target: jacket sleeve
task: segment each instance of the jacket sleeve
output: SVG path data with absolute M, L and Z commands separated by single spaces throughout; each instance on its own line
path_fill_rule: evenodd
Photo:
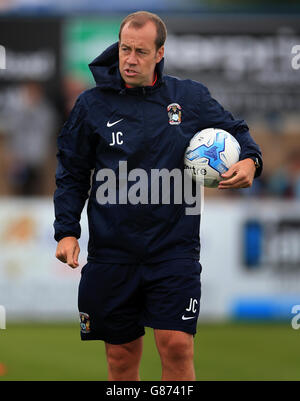
M 207 88 L 203 85 L 201 85 L 200 103 L 201 117 L 201 129 L 208 128 L 221 128 L 233 135 L 239 143 L 241 147 L 240 160 L 242 160 L 247 158 L 258 159 L 260 167 L 256 169 L 255 177 L 260 176 L 263 168 L 263 163 L 261 151 L 259 147 L 250 135 L 249 129 L 245 121 L 243 120 L 234 119 L 233 115 L 228 111 L 225 110 L 210 94 Z
M 71 112 L 69 117 L 58 136 L 57 142 L 58 152 L 56 156 L 58 161 L 55 178 L 56 178 L 56 190 L 54 194 L 54 207 L 55 211 L 54 232 L 54 238 L 57 241 L 67 236 L 72 236 L 79 238 L 81 233 L 80 222 L 81 213 L 86 201 L 90 187 L 90 183 L 91 171 L 94 167 L 95 155 L 95 145 L 93 142 L 92 131 L 87 120 L 87 108 L 82 94 L 77 100 Z

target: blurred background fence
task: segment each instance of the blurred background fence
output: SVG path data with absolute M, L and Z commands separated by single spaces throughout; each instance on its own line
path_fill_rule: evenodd
M 0 303 L 5 306 L 8 320 L 42 320 L 77 319 L 77 288 L 81 270 L 72 270 L 56 260 L 52 226 L 54 217 L 52 199 L 55 188 L 56 136 L 80 92 L 94 85 L 87 65 L 109 45 L 117 40 L 120 21 L 130 12 L 141 9 L 157 12 L 165 20 L 168 30 L 166 46 L 165 69 L 168 74 L 197 80 L 207 85 L 214 97 L 236 117 L 245 119 L 255 140 L 261 145 L 264 159 L 264 172 L 251 189 L 222 192 L 217 190 L 207 190 L 201 228 L 203 277 L 201 319 L 253 319 L 292 320 L 292 305 L 300 303 L 300 60 L 297 46 L 300 46 L 300 9 L 296 2 L 243 2 L 243 6 L 233 1 L 128 1 L 97 2 L 93 1 L 1 0 L 0 5 L 0 44 L 5 50 L 5 68 L 0 69 Z M 82 268 L 86 260 L 87 224 L 83 213 L 80 264 Z

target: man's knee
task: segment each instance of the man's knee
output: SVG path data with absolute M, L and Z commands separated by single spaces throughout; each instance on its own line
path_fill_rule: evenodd
M 129 370 L 138 365 L 141 357 L 141 344 L 137 340 L 131 343 L 119 345 L 106 344 L 106 352 L 107 362 L 110 368 L 121 373 Z
M 192 360 L 194 355 L 193 336 L 183 332 L 175 332 L 171 333 L 158 333 L 156 336 L 157 347 L 162 359 L 166 360 Z

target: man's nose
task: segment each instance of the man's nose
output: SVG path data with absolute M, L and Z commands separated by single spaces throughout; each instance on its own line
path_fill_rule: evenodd
M 137 58 L 135 54 L 135 52 L 131 52 L 128 56 L 127 60 L 128 64 L 137 64 Z

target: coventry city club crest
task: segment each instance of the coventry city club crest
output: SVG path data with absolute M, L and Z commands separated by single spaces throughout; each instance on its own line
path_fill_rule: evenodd
M 80 312 L 80 324 L 81 332 L 84 333 L 89 333 L 90 331 L 90 319 L 88 314 L 86 313 Z
M 181 116 L 182 114 L 181 107 L 180 105 L 176 103 L 173 103 L 169 105 L 168 106 L 167 108 L 169 120 L 169 124 L 174 125 L 179 125 L 181 122 Z

